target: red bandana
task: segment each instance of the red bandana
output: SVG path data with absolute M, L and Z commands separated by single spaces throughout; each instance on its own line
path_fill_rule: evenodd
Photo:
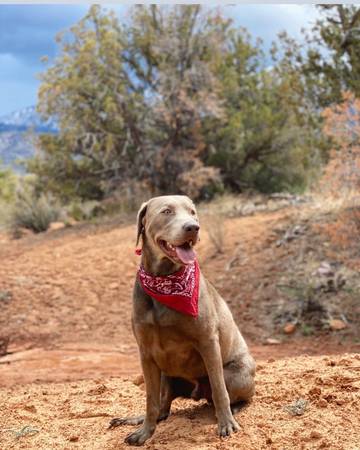
M 198 313 L 199 276 L 199 267 L 197 261 L 193 263 L 185 266 L 177 272 L 166 276 L 154 276 L 146 272 L 142 265 L 140 267 L 138 273 L 140 283 L 144 291 L 153 298 L 168 307 L 181 313 L 197 317 Z

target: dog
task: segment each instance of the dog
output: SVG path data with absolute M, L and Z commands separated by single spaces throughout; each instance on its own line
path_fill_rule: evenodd
M 125 442 L 130 445 L 141 445 L 153 435 L 158 422 L 168 417 L 172 402 L 176 397 L 205 398 L 214 403 L 218 426 L 218 433 L 222 438 L 241 429 L 232 412 L 239 405 L 250 400 L 254 393 L 255 363 L 226 303 L 213 286 L 200 272 L 193 247 L 198 243 L 200 226 L 196 209 L 190 198 L 180 195 L 157 196 L 142 204 L 137 216 L 137 244 L 142 238 L 141 263 L 134 287 L 132 323 L 133 331 L 137 341 L 146 388 L 146 415 L 124 419 L 114 418 L 110 423 L 110 428 L 122 425 L 141 425 L 141 427 L 126 437 Z M 156 282 L 162 293 L 155 299 Z M 167 295 L 172 288 L 184 296 L 173 294 Z

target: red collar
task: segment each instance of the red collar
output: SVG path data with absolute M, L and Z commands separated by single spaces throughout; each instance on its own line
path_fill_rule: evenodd
M 143 266 L 139 266 L 138 277 L 143 290 L 150 296 L 164 305 L 181 313 L 197 317 L 198 313 L 199 281 L 199 267 L 197 261 L 193 263 L 185 266 L 177 272 L 166 276 L 155 276 L 146 272 Z

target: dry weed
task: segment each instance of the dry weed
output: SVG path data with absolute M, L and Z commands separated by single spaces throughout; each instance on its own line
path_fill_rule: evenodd
M 207 218 L 206 223 L 207 221 L 207 229 L 210 240 L 213 246 L 216 253 L 223 253 L 224 249 L 225 239 L 225 218 L 223 214 L 219 213 L 215 214 L 210 214 Z

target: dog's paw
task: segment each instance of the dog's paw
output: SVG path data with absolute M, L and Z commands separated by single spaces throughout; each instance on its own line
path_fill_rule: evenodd
M 146 428 L 142 427 L 141 428 L 134 432 L 128 435 L 125 439 L 125 443 L 135 446 L 140 446 L 144 444 L 146 440 L 152 436 L 153 433 L 154 432 Z
M 123 425 L 139 425 L 143 423 L 144 421 L 144 416 L 137 416 L 139 417 L 121 418 L 115 418 L 111 420 L 108 428 L 110 429 Z
M 230 418 L 226 422 L 222 422 L 218 424 L 218 432 L 221 437 L 223 437 L 230 436 L 232 432 L 236 432 L 240 430 L 240 426 L 234 418 Z

